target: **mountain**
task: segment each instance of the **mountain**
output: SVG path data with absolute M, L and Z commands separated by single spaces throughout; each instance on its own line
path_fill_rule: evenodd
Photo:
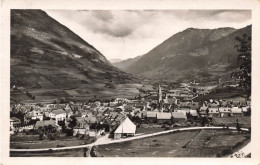
M 115 92 L 116 84 L 123 84 L 134 81 L 134 77 L 127 73 L 123 72 L 114 66 L 94 47 L 85 41 L 69 29 L 52 18 L 45 12 L 40 10 L 11 10 L 11 88 L 11 99 L 16 100 L 24 100 L 32 98 L 39 101 L 63 97 L 68 98 L 81 99 L 85 99 L 85 96 L 96 96 Z
M 141 57 L 142 56 L 138 56 L 134 58 L 131 58 L 124 60 L 112 63 L 113 65 L 123 70 L 124 70 L 134 63 L 134 62 L 138 61 Z
M 138 60 L 132 63 L 132 64 L 125 68 L 118 66 L 125 71 L 138 76 L 158 80 L 184 81 L 189 81 L 195 78 L 201 81 L 215 81 L 238 68 L 237 55 L 238 54 L 236 48 L 234 47 L 237 43 L 235 39 L 236 36 L 241 36 L 245 33 L 251 36 L 251 25 L 241 29 L 228 28 L 208 29 L 201 29 L 189 28 L 172 36 L 146 54 L 141 56 Z

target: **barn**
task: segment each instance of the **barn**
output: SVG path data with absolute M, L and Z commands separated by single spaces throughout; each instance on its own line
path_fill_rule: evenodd
M 147 122 L 150 123 L 155 123 L 157 120 L 157 113 L 160 113 L 157 111 L 147 111 L 146 116 L 147 118 Z
M 177 111 L 179 112 L 173 112 L 171 113 L 172 115 L 173 122 L 182 123 L 184 123 L 187 119 L 186 113 L 182 111 Z
M 162 124 L 166 123 L 171 124 L 171 120 L 172 116 L 171 113 L 157 113 L 157 120 L 158 124 Z
M 114 139 L 118 139 L 122 137 L 130 136 L 134 136 L 136 131 L 136 126 L 127 116 L 126 119 L 118 126 L 114 132 Z
M 231 109 L 231 113 L 233 117 L 242 117 L 243 115 L 243 113 L 242 108 L 236 107 L 232 107 Z

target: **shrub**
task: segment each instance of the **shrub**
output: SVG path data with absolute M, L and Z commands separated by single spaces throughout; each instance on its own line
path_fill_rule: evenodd
M 233 150 L 230 148 L 222 150 L 221 156 L 223 156 L 228 155 L 233 153 Z

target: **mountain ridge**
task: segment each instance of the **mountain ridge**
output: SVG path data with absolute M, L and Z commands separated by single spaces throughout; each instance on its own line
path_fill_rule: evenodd
M 189 28 L 173 35 L 147 53 L 142 55 L 140 59 L 132 63 L 127 67 L 122 69 L 125 71 L 133 74 L 137 76 L 154 79 L 161 79 L 177 81 L 189 81 L 201 71 L 207 75 L 212 74 L 212 79 L 216 80 L 223 75 L 216 73 L 225 71 L 230 72 L 230 70 L 237 68 L 237 52 L 234 46 L 236 43 L 235 36 L 239 35 L 240 37 L 244 33 L 251 35 L 251 25 L 247 26 L 247 27 L 239 29 L 230 28 L 204 29 Z M 219 65 L 214 68 L 211 67 L 214 65 Z M 202 80 L 206 76 L 200 76 Z
M 30 99 L 23 94 L 27 93 L 31 93 L 35 96 L 36 100 L 43 100 L 54 99 L 58 97 L 75 98 L 82 99 L 88 97 L 86 96 L 92 97 L 95 95 L 102 95 L 104 92 L 111 93 L 115 92 L 116 84 L 122 84 L 131 82 L 135 82 L 135 78 L 130 74 L 124 72 L 115 67 L 107 60 L 103 54 L 68 28 L 49 16 L 47 13 L 41 10 L 34 10 L 12 9 L 11 14 L 11 87 L 15 87 L 16 90 L 11 92 L 11 97 L 19 100 Z

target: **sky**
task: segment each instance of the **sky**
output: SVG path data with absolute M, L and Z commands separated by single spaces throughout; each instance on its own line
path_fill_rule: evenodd
M 97 49 L 109 60 L 114 59 L 126 59 L 145 54 L 164 41 L 173 35 L 188 28 L 215 29 L 213 28 L 225 27 L 242 28 L 251 24 L 251 10 L 46 10 L 47 14 L 62 24 L 71 29 L 71 30 Z

